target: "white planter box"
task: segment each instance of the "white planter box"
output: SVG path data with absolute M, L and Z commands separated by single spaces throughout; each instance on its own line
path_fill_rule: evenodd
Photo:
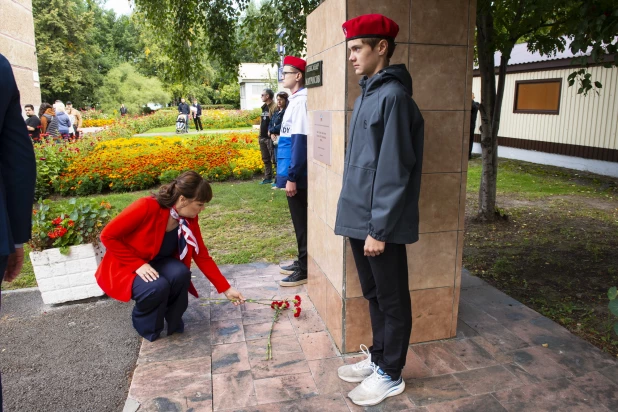
M 49 249 L 40 252 L 32 251 L 29 255 L 44 304 L 53 304 L 84 299 L 91 297 L 101 296 L 105 293 L 99 288 L 94 275 L 105 252 L 104 245 L 100 244 L 87 244 L 70 247 L 70 253 L 66 255 L 61 254 L 59 248 Z

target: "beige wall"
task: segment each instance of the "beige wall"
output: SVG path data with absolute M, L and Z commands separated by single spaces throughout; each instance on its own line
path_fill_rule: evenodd
M 347 61 L 346 45 L 341 25 L 346 20 L 366 13 L 381 13 L 396 21 L 400 27 L 395 53 L 391 63 L 405 63 L 413 77 L 414 97 L 425 120 L 425 143 L 420 208 L 420 241 L 408 247 L 409 277 L 413 311 L 413 326 L 411 342 L 429 341 L 455 336 L 461 271 L 467 159 L 467 147 L 470 101 L 475 5 L 475 0 L 438 0 L 429 2 L 416 0 L 382 0 L 378 3 L 355 0 L 327 0 L 308 17 L 308 36 L 307 49 L 308 63 L 323 60 L 323 86 L 309 89 L 308 96 L 309 121 L 312 126 L 314 110 L 330 111 L 332 115 L 332 143 L 331 166 L 313 159 L 313 133 L 311 129 L 308 142 L 309 174 L 308 248 L 309 258 L 309 294 L 337 344 L 343 352 L 357 351 L 360 343 L 370 344 L 371 334 L 367 302 L 362 296 L 354 262 L 348 242 L 333 233 L 337 202 L 341 186 L 347 132 L 354 101 L 360 93 L 358 78 Z
M 20 92 L 22 109 L 24 104 L 33 104 L 37 109 L 41 102 L 40 86 L 38 80 L 38 70 L 35 45 L 34 25 L 31 0 L 0 0 L 0 51 L 11 63 L 16 81 Z

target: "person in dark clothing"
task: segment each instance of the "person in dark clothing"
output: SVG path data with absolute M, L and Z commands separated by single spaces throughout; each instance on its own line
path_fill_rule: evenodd
M 412 79 L 404 64 L 388 65 L 395 48 L 394 40 L 400 28 L 393 20 L 378 14 L 358 16 L 343 25 L 352 64 L 357 75 L 363 75 L 360 84 L 363 93 L 355 101 L 345 159 L 343 181 L 336 214 L 335 234 L 349 237 L 352 252 L 356 265 L 363 295 L 368 300 L 373 340 L 368 352 L 363 344 L 360 349 L 367 354 L 367 358 L 356 364 L 343 366 L 338 369 L 338 376 L 345 382 L 362 382 L 347 395 L 358 406 L 376 405 L 388 397 L 402 393 L 406 386 L 400 374 L 405 364 L 412 326 L 411 300 L 409 290 L 406 245 L 416 242 L 419 236 L 419 203 L 423 151 L 424 121 L 418 107 L 412 98 Z
M 277 159 L 278 141 L 280 133 L 281 127 L 282 122 L 288 102 L 288 94 L 284 92 L 277 93 L 276 102 L 277 106 L 275 111 L 273 114 L 268 127 L 268 132 L 272 141 L 273 147 L 273 165 L 276 170 Z M 276 184 L 274 181 L 271 188 L 276 189 Z
M 200 104 L 198 103 L 197 99 L 194 99 L 193 104 L 193 108 L 192 112 L 193 114 L 193 118 L 196 130 L 202 131 L 203 129 L 202 123 L 201 120 L 202 112 L 202 108 Z
M 185 127 L 188 131 L 189 127 L 189 122 L 190 108 L 188 104 L 186 103 L 184 98 L 181 98 L 181 102 L 178 106 L 178 113 L 184 115 L 185 117 Z
M 34 107 L 31 103 L 24 106 L 27 117 L 25 121 L 28 132 L 33 142 L 40 142 L 40 138 L 41 122 L 39 118 L 34 111 Z
M 0 54 L 0 119 L 0 283 L 4 281 L 11 282 L 20 274 L 24 261 L 24 251 L 23 244 L 29 241 L 31 237 L 32 215 L 36 174 L 36 162 L 32 143 L 28 135 L 26 125 L 21 115 L 20 96 L 10 63 L 4 56 Z M 0 376 L 0 412 L 3 410 L 1 375 Z M 1 290 L 0 292 L 0 307 L 1 305 Z
M 474 141 L 474 133 L 476 126 L 476 121 L 478 113 L 480 107 L 480 103 L 474 100 L 475 96 L 473 92 L 472 94 L 471 114 L 470 121 L 470 126 L 469 149 L 469 159 L 473 158 L 472 157 L 472 153 Z
M 121 116 L 125 116 L 128 112 L 128 111 L 124 104 L 121 104 L 120 111 Z
M 277 104 L 273 101 L 274 93 L 271 89 L 264 89 L 262 92 L 261 97 L 263 104 L 260 125 L 259 143 L 263 164 L 264 162 L 264 178 L 259 184 L 273 184 L 273 169 L 272 167 L 274 162 L 273 143 L 268 130 L 271 118 L 274 113 Z

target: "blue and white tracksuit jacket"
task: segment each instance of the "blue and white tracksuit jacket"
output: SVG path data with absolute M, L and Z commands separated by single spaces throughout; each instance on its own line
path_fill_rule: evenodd
M 308 129 L 307 106 L 307 90 L 302 88 L 289 97 L 289 102 L 282 121 L 281 130 L 278 145 L 276 186 L 280 188 L 285 188 L 287 181 L 297 182 L 297 189 L 307 189 L 307 139 Z

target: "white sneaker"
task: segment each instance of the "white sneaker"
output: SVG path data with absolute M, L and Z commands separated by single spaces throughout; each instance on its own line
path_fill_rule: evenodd
M 367 356 L 367 358 L 355 364 L 349 365 L 345 365 L 338 368 L 338 374 L 339 378 L 347 382 L 355 383 L 361 382 L 366 378 L 370 376 L 373 372 L 371 357 L 367 347 L 363 344 L 360 345 L 361 352 Z
M 370 406 L 378 404 L 388 397 L 399 395 L 405 390 L 405 383 L 401 376 L 397 381 L 393 381 L 391 377 L 374 364 L 372 364 L 373 373 L 368 377 L 359 385 L 348 394 L 353 403 L 360 406 Z

